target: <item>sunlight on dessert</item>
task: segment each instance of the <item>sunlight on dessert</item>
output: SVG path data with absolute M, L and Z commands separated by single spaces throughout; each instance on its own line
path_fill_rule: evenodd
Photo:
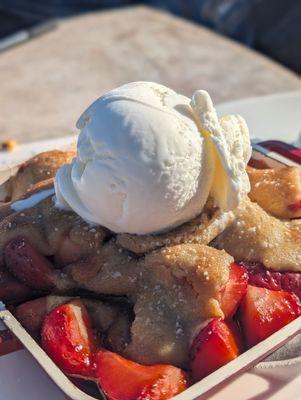
M 207 146 L 215 154 L 215 171 L 214 178 L 211 190 L 211 195 L 215 198 L 218 205 L 223 210 L 228 211 L 237 207 L 242 197 L 250 191 L 250 185 L 248 176 L 246 170 L 246 166 L 251 156 L 251 148 L 248 128 L 244 119 L 239 115 L 228 115 L 223 117 L 219 120 L 211 99 L 208 93 L 202 89 L 194 93 L 191 101 L 191 105 L 200 131 L 207 142 Z
M 104 226 L 115 232 L 143 234 L 159 232 L 176 227 L 200 214 L 209 196 L 213 197 L 218 207 L 225 211 L 235 208 L 241 199 L 249 190 L 249 183 L 245 168 L 251 154 L 251 150 L 248 129 L 244 120 L 238 116 L 226 116 L 219 120 L 209 95 L 204 91 L 196 91 L 191 100 L 162 85 L 149 82 L 133 82 L 111 91 L 98 99 L 85 111 L 76 125 L 80 129 L 77 158 L 70 164 L 64 165 L 58 172 L 55 179 L 56 205 L 61 208 L 72 209 L 87 222 Z

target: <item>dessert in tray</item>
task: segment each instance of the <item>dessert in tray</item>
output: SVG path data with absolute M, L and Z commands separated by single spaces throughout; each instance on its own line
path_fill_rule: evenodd
M 95 381 L 110 400 L 168 399 L 184 390 L 301 315 L 301 188 L 300 168 L 293 167 L 272 168 L 256 160 L 247 166 L 251 156 L 248 128 L 242 117 L 235 115 L 218 118 L 208 93 L 202 90 L 195 92 L 191 100 L 161 85 L 145 82 L 136 82 L 115 89 L 100 98 L 83 113 L 77 124 L 80 131 L 76 155 L 72 152 L 50 152 L 42 154 L 21 166 L 15 176 L 1 186 L 2 202 L 0 210 L 0 299 L 10 304 L 17 318 L 66 374 Z

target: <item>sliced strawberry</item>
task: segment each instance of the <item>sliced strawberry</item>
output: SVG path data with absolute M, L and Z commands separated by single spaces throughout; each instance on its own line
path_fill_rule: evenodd
M 263 264 L 254 262 L 246 263 L 248 262 L 243 262 L 242 265 L 247 269 L 249 276 L 249 284 L 260 287 L 266 288 L 272 290 L 281 290 L 295 293 L 301 301 L 301 273 L 293 272 L 280 272 L 268 270 L 265 268 Z
M 248 280 L 248 275 L 245 269 L 241 266 L 237 264 L 233 263 L 230 268 L 229 280 L 225 288 L 222 293 L 221 302 L 221 307 L 224 313 L 226 318 L 232 317 L 236 311 L 241 301 L 247 290 Z
M 41 334 L 42 346 L 47 353 L 62 370 L 71 375 L 94 379 L 94 371 L 93 356 L 95 349 L 94 339 L 92 333 L 90 318 L 86 309 L 82 302 L 77 299 L 69 303 L 59 306 L 52 310 L 46 317 L 43 324 Z
M 193 381 L 198 381 L 221 367 L 237 357 L 240 353 L 240 342 L 237 336 L 238 332 L 233 329 L 230 323 L 228 323 L 218 318 L 213 320 L 203 329 L 200 332 L 193 342 L 190 353 L 190 360 L 191 373 Z
M 7 301 L 20 299 L 32 296 L 34 291 L 29 287 L 20 282 L 11 274 L 4 268 L 0 268 L 0 299 L 3 301 Z
M 289 205 L 288 207 L 291 211 L 296 212 L 300 210 L 301 208 L 301 199 L 299 200 L 293 204 Z
M 128 360 L 114 353 L 104 350 L 100 350 L 97 354 L 95 359 L 96 367 L 96 375 L 100 386 L 107 396 L 109 400 L 164 400 L 169 399 L 187 388 L 187 379 L 185 373 L 180 369 L 170 365 L 164 365 L 144 366 Z
M 35 289 L 44 290 L 50 290 L 54 287 L 54 283 L 56 274 L 53 266 L 50 261 L 36 250 L 26 238 L 22 237 L 17 237 L 7 244 L 4 250 L 5 263 L 8 270 L 18 279 L 25 284 L 29 286 L 34 286 Z
M 245 296 L 240 307 L 239 318 L 247 345 L 250 347 L 265 339 L 272 334 L 296 318 L 301 315 L 301 305 L 298 298 L 293 293 L 281 291 L 274 291 L 249 285 Z

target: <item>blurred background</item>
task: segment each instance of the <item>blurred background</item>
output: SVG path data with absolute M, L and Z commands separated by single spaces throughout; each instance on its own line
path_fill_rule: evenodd
M 301 0 L 147 0 L 143 1 L 133 0 L 49 0 L 45 1 L 39 0 L 1 0 L 0 5 L 1 16 L 0 27 L 0 34 L 2 38 L 16 32 L 20 29 L 56 18 L 60 18 L 76 14 L 92 11 L 133 4 L 146 4 L 160 8 L 203 25 L 272 57 L 300 74 L 301 70 Z
M 301 0 L 64 0 L 0 0 L 0 140 L 11 138 L 24 141 L 74 134 L 76 119 L 87 106 L 104 92 L 129 81 L 148 80 L 159 82 L 189 96 L 197 88 L 207 89 L 217 103 L 248 97 L 300 90 L 301 56 Z

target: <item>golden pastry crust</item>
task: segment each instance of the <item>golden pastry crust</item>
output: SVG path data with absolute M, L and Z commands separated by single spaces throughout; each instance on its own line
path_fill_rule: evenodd
M 214 243 L 219 249 L 224 249 L 233 256 L 236 261 L 258 261 L 263 263 L 266 268 L 278 271 L 301 271 L 301 234 L 300 223 L 293 221 L 282 221 L 270 215 L 257 204 L 245 199 L 240 205 L 235 212 L 236 218 L 233 224 L 217 237 Z
M 50 293 L 59 293 L 64 295 L 71 290 L 86 290 L 95 295 L 105 295 L 126 298 L 133 307 L 135 317 L 131 327 L 131 340 L 121 353 L 134 360 L 145 364 L 168 363 L 183 367 L 187 365 L 190 343 L 201 327 L 208 319 L 223 316 L 219 301 L 222 290 L 229 279 L 229 267 L 234 259 L 223 251 L 199 244 L 183 244 L 162 248 L 146 255 L 134 255 L 117 245 L 112 233 L 101 227 L 91 227 L 74 213 L 60 210 L 53 206 L 52 195 L 32 208 L 9 215 L 0 224 L 0 265 L 22 283 L 34 290 L 41 290 L 36 270 L 35 277 L 23 270 L 20 276 L 18 266 L 6 264 L 3 255 L 5 246 L 11 239 L 26 237 L 42 255 L 53 256 L 57 260 L 63 260 L 46 272 Z
M 30 190 L 33 185 L 41 181 L 54 177 L 58 169 L 65 163 L 70 163 L 76 154 L 75 150 L 61 151 L 63 150 L 54 150 L 41 153 L 20 165 L 16 174 L 9 179 L 4 185 L 7 196 L 6 201 L 13 201 L 19 199 L 26 193 L 28 189 Z
M 26 193 L 19 198 L 18 200 L 5 203 L 1 206 L 0 207 L 0 221 L 11 214 L 15 212 L 13 206 L 14 208 L 14 203 L 27 198 L 37 193 L 53 188 L 54 181 L 53 177 L 49 179 L 45 180 L 32 185 L 29 189 L 27 189 Z
M 192 220 L 169 232 L 155 235 L 117 234 L 117 243 L 124 248 L 137 254 L 144 254 L 161 247 L 175 245 L 183 243 L 189 243 L 208 244 L 220 233 L 234 221 L 234 214 L 231 212 L 223 213 L 219 210 L 211 206 L 207 205 L 201 214 Z
M 132 340 L 125 350 L 125 355 L 135 359 L 139 362 L 149 364 L 162 363 L 170 363 L 184 367 L 188 361 L 187 356 L 193 339 L 200 329 L 210 318 L 223 317 L 223 313 L 220 307 L 220 292 L 229 280 L 229 267 L 233 261 L 232 257 L 225 253 L 204 245 L 194 244 L 183 244 L 175 246 L 166 247 L 148 254 L 141 262 L 143 274 L 138 283 L 139 290 L 137 300 L 134 307 L 135 318 L 131 328 L 131 336 Z
M 301 234 L 301 218 L 299 219 L 295 219 L 288 222 L 287 223 L 291 230 L 295 230 L 297 233 L 298 235 L 299 231 Z
M 117 296 L 126 296 L 133 306 L 135 316 L 131 328 L 131 340 L 122 353 L 131 359 L 144 364 L 169 363 L 183 367 L 187 365 L 189 349 L 192 341 L 202 325 L 211 318 L 224 316 L 219 303 L 222 290 L 229 279 L 229 268 L 234 259 L 226 253 L 204 245 L 194 244 L 184 244 L 162 248 L 137 259 L 111 241 L 102 247 L 99 253 L 88 259 L 68 266 L 64 271 L 67 275 L 71 275 L 78 286 L 95 293 L 109 294 Z
M 0 265 L 3 265 L 3 251 L 5 246 L 8 241 L 16 237 L 27 237 L 35 246 L 39 252 L 45 255 L 52 255 L 60 253 L 60 249 L 66 245 L 66 241 L 70 242 L 70 250 L 74 244 L 72 251 L 78 250 L 77 258 L 85 255 L 97 250 L 101 246 L 103 242 L 110 234 L 108 230 L 100 226 L 92 227 L 86 223 L 78 216 L 72 212 L 62 210 L 55 207 L 52 199 L 53 195 L 51 195 L 33 207 L 25 210 L 13 213 L 0 221 Z
M 300 168 L 294 167 L 288 167 L 269 169 L 257 169 L 249 167 L 247 170 L 251 185 L 251 189 L 249 196 L 252 201 L 258 203 L 263 209 L 276 217 L 283 219 L 292 218 L 297 218 L 301 217 L 301 202 L 299 208 L 292 205 L 296 204 L 301 201 L 301 172 Z
M 223 251 L 219 251 L 209 246 L 198 244 L 181 244 L 160 249 L 146 255 L 144 262 L 151 271 L 151 273 L 155 279 L 168 271 L 174 278 L 186 281 L 197 296 L 198 310 L 194 309 L 187 309 L 187 320 L 190 314 L 195 315 L 195 313 L 208 317 L 210 315 L 220 316 L 223 314 L 218 301 L 217 294 L 226 284 L 229 278 L 229 265 L 234 261 L 232 256 Z

